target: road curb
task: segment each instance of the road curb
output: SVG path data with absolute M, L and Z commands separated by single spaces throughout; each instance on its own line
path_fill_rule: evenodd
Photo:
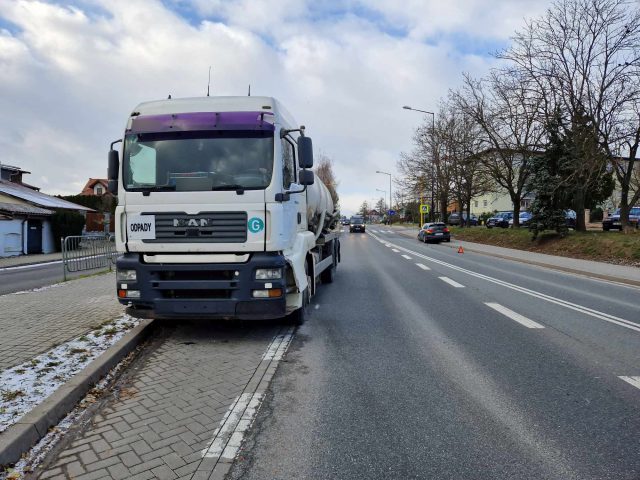
M 61 419 L 68 414 L 90 389 L 94 385 L 150 334 L 153 320 L 142 320 L 139 324 L 128 332 L 117 342 L 99 356 L 80 372 L 69 380 L 41 403 L 15 423 L 0 434 L 0 465 L 8 465 L 17 462 L 21 456 L 47 434 L 49 428 L 58 424 Z
M 544 262 L 540 262 L 492 252 L 488 252 L 477 247 L 469 247 L 468 245 L 464 247 L 466 251 L 517 262 L 551 269 L 559 271 L 598 279 L 632 286 L 636 287 L 640 287 L 640 281 L 635 280 L 622 277 L 618 277 L 582 270 L 562 266 Z M 398 232 L 398 234 L 408 238 L 414 238 L 415 235 L 405 232 Z M 459 245 L 447 243 L 445 247 L 457 249 Z

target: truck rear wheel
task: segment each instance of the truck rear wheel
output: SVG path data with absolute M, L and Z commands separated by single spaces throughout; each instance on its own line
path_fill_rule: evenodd
M 334 281 L 335 274 L 337 266 L 337 243 L 333 240 L 329 249 L 333 258 L 333 262 L 330 268 L 325 269 L 320 275 L 321 282 L 328 284 Z

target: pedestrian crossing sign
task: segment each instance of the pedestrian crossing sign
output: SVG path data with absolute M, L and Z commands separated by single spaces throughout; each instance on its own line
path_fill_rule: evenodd
M 420 213 L 429 213 L 429 205 L 427 204 L 421 204 L 420 207 Z

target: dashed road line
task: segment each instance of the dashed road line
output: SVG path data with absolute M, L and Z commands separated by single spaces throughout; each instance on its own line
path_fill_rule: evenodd
M 497 303 L 485 302 L 485 306 L 486 305 L 514 321 L 528 328 L 535 329 L 541 329 L 545 328 L 544 326 L 512 310 Z
M 430 267 L 429 267 L 425 265 L 420 263 L 416 263 L 417 266 L 423 270 L 430 270 Z
M 640 389 L 640 376 L 620 376 L 617 378 L 619 378 L 639 389 Z
M 441 280 L 456 288 L 464 288 L 464 285 L 461 284 L 447 277 L 441 276 L 442 277 L 437 277 Z
M 411 260 L 411 257 L 407 255 L 403 255 L 405 254 L 401 255 L 402 257 L 406 259 Z
M 398 252 L 400 251 L 394 248 L 392 248 L 392 251 L 396 253 L 400 253 Z
M 490 276 L 478 273 L 420 253 L 395 244 L 390 243 L 391 246 L 420 258 L 424 259 L 466 274 L 525 294 L 587 315 L 634 331 L 640 332 L 640 324 L 603 312 L 539 292 L 504 281 Z

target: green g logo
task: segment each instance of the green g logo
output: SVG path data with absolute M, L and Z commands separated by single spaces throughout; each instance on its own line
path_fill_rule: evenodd
M 248 228 L 251 233 L 257 233 L 261 232 L 264 228 L 264 223 L 262 219 L 256 217 L 252 217 L 248 222 Z

